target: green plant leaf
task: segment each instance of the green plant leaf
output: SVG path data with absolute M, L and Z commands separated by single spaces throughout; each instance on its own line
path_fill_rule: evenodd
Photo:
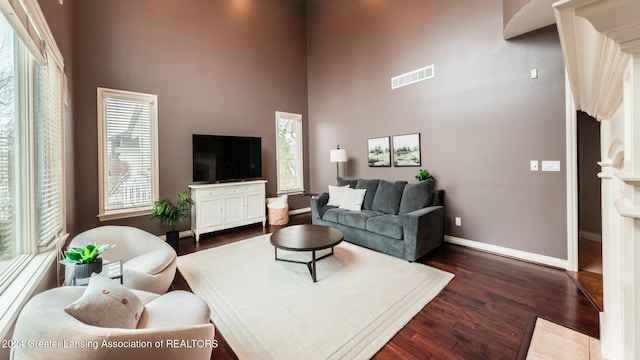
M 98 245 L 91 243 L 81 247 L 77 247 L 71 248 L 65 252 L 66 259 L 61 260 L 60 263 L 67 265 L 72 264 L 84 264 L 93 262 L 100 254 L 115 246 L 110 244 Z
M 152 208 L 151 218 L 165 225 L 169 225 L 173 231 L 174 230 L 179 221 L 190 216 L 190 209 L 195 203 L 190 197 L 190 190 L 186 190 L 178 193 L 178 202 L 172 203 L 169 199 L 163 198 L 160 199 L 155 202 Z

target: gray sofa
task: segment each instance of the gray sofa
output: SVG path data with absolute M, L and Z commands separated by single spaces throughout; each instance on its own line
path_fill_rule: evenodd
M 444 237 L 444 190 L 432 192 L 431 183 L 426 181 L 410 185 L 405 181 L 392 182 L 375 179 L 362 179 L 346 180 L 338 177 L 338 186 L 347 186 L 357 189 L 366 189 L 361 211 L 354 211 L 327 205 L 329 201 L 329 192 L 311 198 L 312 223 L 322 225 L 335 227 L 343 232 L 346 241 L 410 261 L 414 261 L 441 245 Z

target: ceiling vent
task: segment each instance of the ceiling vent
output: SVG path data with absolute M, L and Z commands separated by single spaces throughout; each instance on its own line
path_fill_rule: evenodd
M 391 78 L 391 88 L 394 89 L 398 88 L 433 78 L 435 75 L 434 64 L 400 75 Z

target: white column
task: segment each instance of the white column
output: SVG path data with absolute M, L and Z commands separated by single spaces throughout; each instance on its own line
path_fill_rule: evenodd
M 619 308 L 622 313 L 621 335 L 623 342 L 622 354 L 621 359 L 640 359 L 640 263 L 640 206 L 640 55 L 634 55 L 630 60 L 625 76 L 623 96 L 624 130 L 624 170 L 614 175 L 621 181 L 617 193 L 614 193 L 614 204 L 622 219 L 619 226 L 619 231 L 616 235 L 616 221 L 613 222 L 612 235 L 620 237 L 619 249 L 614 238 L 611 249 L 613 262 L 620 263 L 619 267 L 614 264 L 612 270 L 621 274 L 613 279 L 612 300 L 612 306 Z M 605 308 L 607 314 L 605 322 L 609 323 L 609 309 Z
M 621 262 L 616 260 L 621 253 L 620 240 L 620 216 L 614 207 L 604 204 L 612 204 L 618 192 L 613 175 L 614 170 L 611 162 L 600 162 L 601 171 L 598 175 L 601 179 L 601 191 L 602 205 L 602 254 L 604 309 L 600 314 L 600 334 L 601 348 L 603 357 L 610 359 L 621 359 L 624 345 L 622 308 Z M 610 127 L 610 122 L 601 122 L 601 132 L 603 140 L 605 140 L 606 128 Z
M 640 263 L 640 207 L 640 55 L 635 54 L 631 61 L 631 72 L 629 81 L 630 87 L 630 93 L 625 95 L 625 110 L 630 112 L 624 116 L 630 119 L 630 127 L 625 130 L 632 135 L 631 141 L 633 150 L 632 161 L 634 182 L 628 184 L 631 191 L 631 200 L 635 215 L 624 224 L 629 227 L 630 236 L 624 238 L 624 255 L 623 290 L 625 294 L 625 318 L 627 322 L 625 329 L 625 350 L 627 358 L 640 359 Z

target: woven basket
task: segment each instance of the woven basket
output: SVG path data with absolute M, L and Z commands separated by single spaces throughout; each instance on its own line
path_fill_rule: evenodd
M 271 225 L 284 225 L 288 224 L 289 220 L 289 209 L 288 205 L 283 208 L 273 208 L 275 209 L 269 208 L 268 211 L 268 223 Z

